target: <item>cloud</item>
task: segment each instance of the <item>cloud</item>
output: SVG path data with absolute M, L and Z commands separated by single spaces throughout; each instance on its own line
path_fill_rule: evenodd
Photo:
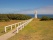
M 0 13 L 16 13 L 18 10 L 14 8 L 0 8 Z
M 38 14 L 53 14 L 53 6 L 45 6 L 47 7 L 43 7 L 38 9 L 30 9 L 24 10 L 20 10 L 13 8 L 15 9 L 11 8 L 4 8 L 0 9 L 0 13 L 15 13 L 26 14 L 34 14 L 35 10 L 37 10 Z
M 28 10 L 20 11 L 17 13 L 29 14 L 34 14 L 35 10 L 39 11 L 38 12 L 38 14 L 53 14 L 53 6 L 45 6 L 47 7 L 43 7 L 38 9 L 32 10 Z
M 53 6 L 48 6 L 46 7 L 45 7 L 38 9 L 37 10 L 39 14 L 53 14 Z
M 28 11 L 24 10 L 26 11 L 19 11 L 18 13 L 26 14 L 30 14 L 34 13 L 34 10 L 26 10 Z

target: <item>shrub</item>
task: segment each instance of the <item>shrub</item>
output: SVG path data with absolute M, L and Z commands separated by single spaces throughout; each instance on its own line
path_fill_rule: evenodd
M 50 20 L 53 20 L 53 18 L 50 18 Z
M 50 20 L 50 18 L 46 16 L 43 16 L 41 19 L 41 21 L 45 21 Z
M 22 14 L 0 14 L 0 21 L 4 21 L 15 20 L 26 20 L 32 18 L 30 16 Z

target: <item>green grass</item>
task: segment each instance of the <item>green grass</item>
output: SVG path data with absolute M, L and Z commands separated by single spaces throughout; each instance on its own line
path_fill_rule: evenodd
M 0 35 L 4 34 L 5 33 L 4 30 L 3 25 L 0 29 Z
M 53 21 L 40 21 L 37 19 L 35 19 L 27 25 L 24 29 L 14 36 L 8 39 L 9 40 L 53 40 Z

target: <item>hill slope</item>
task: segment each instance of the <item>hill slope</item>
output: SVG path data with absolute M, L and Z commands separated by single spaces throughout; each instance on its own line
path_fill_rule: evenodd
M 53 21 L 40 21 L 37 19 L 35 19 L 27 25 L 24 29 L 14 36 L 8 39 L 9 40 L 53 40 Z

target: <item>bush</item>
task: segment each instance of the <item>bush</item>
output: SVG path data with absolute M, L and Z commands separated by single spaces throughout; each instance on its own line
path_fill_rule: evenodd
M 50 20 L 53 20 L 53 18 L 50 18 Z
M 10 21 L 10 19 L 8 18 L 1 18 L 0 21 Z
M 30 16 L 22 14 L 0 14 L 0 21 L 4 21 L 15 20 L 26 20 L 32 18 Z
M 41 21 L 45 21 L 50 20 L 50 18 L 46 16 L 43 16 L 41 19 Z

